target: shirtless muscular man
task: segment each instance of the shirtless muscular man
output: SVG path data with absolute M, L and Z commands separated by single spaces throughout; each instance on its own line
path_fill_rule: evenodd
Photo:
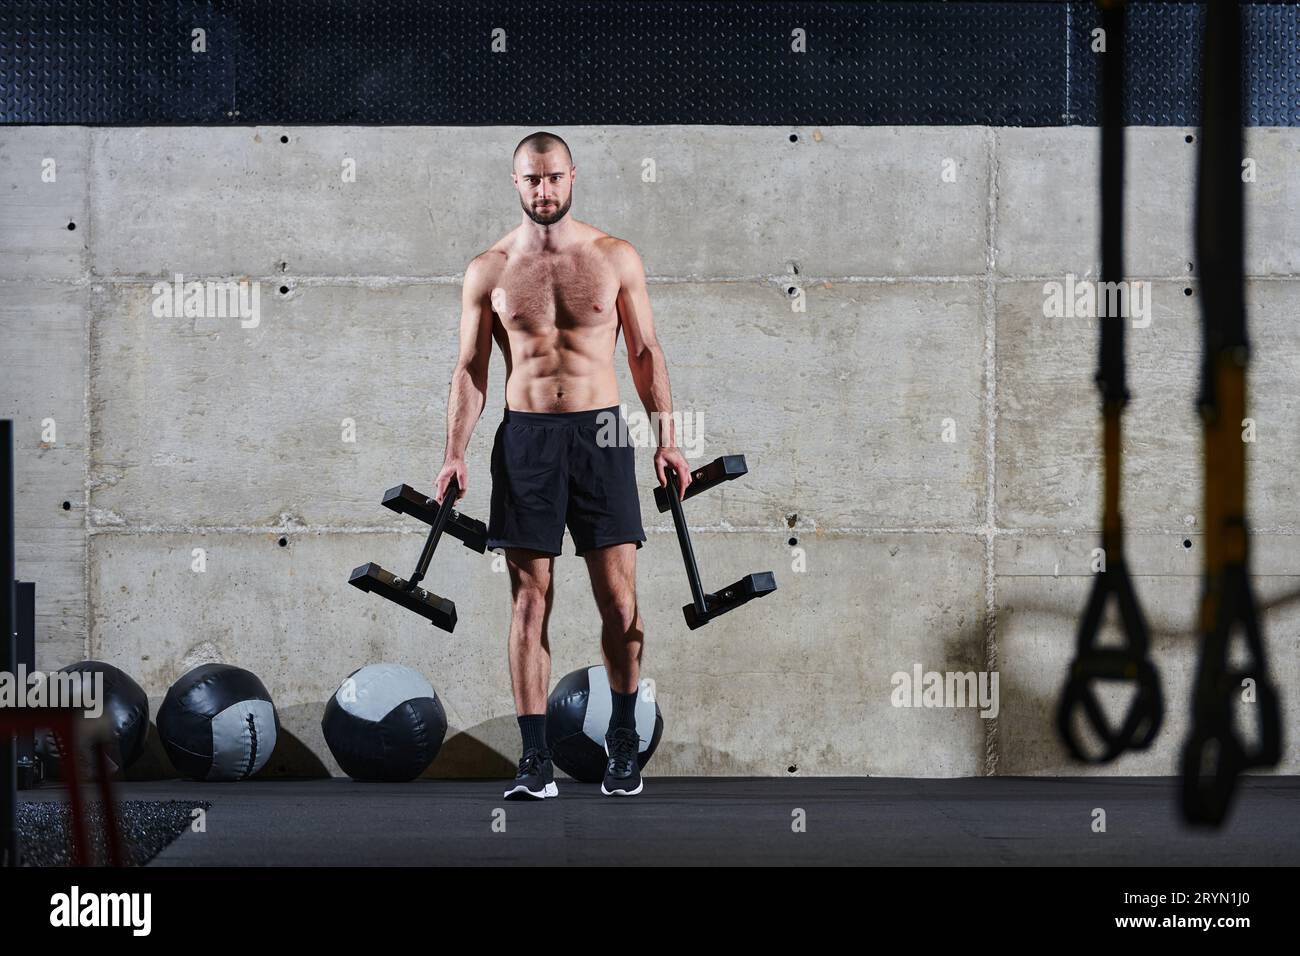
M 558 794 L 544 728 L 551 662 L 547 626 L 553 596 L 552 575 L 566 524 L 578 554 L 585 559 L 602 624 L 601 649 L 614 701 L 605 741 L 608 758 L 602 793 L 629 796 L 642 791 L 634 716 L 644 632 L 635 592 L 636 552 L 644 542 L 632 447 L 623 428 L 613 358 L 621 329 L 636 391 L 658 429 L 654 466 L 661 486 L 666 486 L 665 467 L 675 469 L 683 496 L 690 483 L 690 469 L 676 443 L 666 358 L 655 335 L 642 262 L 633 245 L 569 216 L 576 173 L 568 146 L 559 136 L 539 131 L 521 140 L 514 152 L 512 178 L 523 212 L 521 224 L 469 263 L 464 277 L 459 356 L 450 384 L 447 445 L 435 493 L 440 502 L 453 475 L 463 494 L 468 485 L 464 453 L 484 408 L 492 338 L 501 349 L 506 365 L 505 410 L 492 447 L 488 548 L 504 550 L 511 584 L 512 614 L 507 654 L 524 751 L 509 798 L 545 798 Z

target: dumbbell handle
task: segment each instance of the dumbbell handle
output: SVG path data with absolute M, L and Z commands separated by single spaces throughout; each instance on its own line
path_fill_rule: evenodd
M 454 474 L 450 480 L 443 498 L 431 527 L 415 571 L 406 586 L 407 591 L 415 588 L 423 579 L 444 528 L 453 511 L 453 507 L 459 495 L 459 484 Z M 431 498 L 428 505 L 432 506 L 435 502 Z
M 666 495 L 673 519 L 687 574 L 696 611 L 702 618 L 707 616 L 706 596 L 703 589 L 680 497 L 678 477 L 675 470 L 670 466 L 666 466 L 667 491 Z

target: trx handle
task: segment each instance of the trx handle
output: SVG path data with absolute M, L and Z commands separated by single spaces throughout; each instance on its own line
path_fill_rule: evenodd
M 1078 760 L 1091 763 L 1108 763 L 1128 749 L 1146 749 L 1154 740 L 1163 720 L 1164 704 L 1158 675 L 1148 656 L 1149 630 L 1136 598 L 1126 566 L 1121 557 L 1097 575 L 1078 631 L 1076 653 L 1057 712 L 1058 730 L 1072 756 Z M 1117 727 L 1112 727 L 1094 691 L 1094 682 L 1135 682 L 1135 693 L 1122 723 Z M 1117 602 L 1127 646 L 1117 648 L 1099 648 L 1096 644 L 1107 602 L 1113 596 Z M 1089 750 L 1076 731 L 1075 712 L 1080 708 L 1103 747 L 1099 752 Z
M 1242 181 L 1240 177 L 1242 68 L 1240 6 L 1236 1 L 1207 4 L 1205 25 L 1203 112 L 1197 187 L 1196 243 L 1202 266 L 1203 361 L 1199 404 L 1204 436 L 1204 502 L 1206 555 L 1199 615 L 1201 645 L 1192 702 L 1191 729 L 1182 753 L 1182 811 L 1188 823 L 1217 826 L 1225 820 L 1235 794 L 1238 776 L 1247 769 L 1277 765 L 1282 748 L 1279 698 L 1268 676 L 1267 660 L 1249 573 L 1249 543 L 1246 503 L 1245 451 L 1240 430 L 1246 411 L 1249 348 L 1244 301 L 1244 246 Z M 1257 709 L 1259 737 L 1252 747 L 1242 739 L 1234 722 L 1234 705 L 1239 701 Z M 1235 629 L 1241 628 L 1250 660 L 1243 666 L 1229 668 L 1229 645 Z M 1243 684 L 1253 682 L 1254 703 L 1242 702 Z
M 1125 377 L 1124 310 L 1111 314 L 1108 297 L 1100 296 L 1100 348 L 1096 381 L 1102 400 L 1104 481 L 1102 527 L 1104 569 L 1097 574 L 1077 633 L 1076 652 L 1057 710 L 1058 732 L 1073 757 L 1083 762 L 1107 763 L 1129 749 L 1146 749 L 1154 739 L 1163 720 L 1164 706 L 1158 675 L 1148 658 L 1149 630 L 1137 600 L 1124 556 L 1120 495 L 1122 470 L 1122 412 L 1130 397 Z M 1122 0 L 1102 0 L 1101 9 L 1107 46 L 1102 71 L 1101 201 L 1102 277 L 1108 288 L 1123 288 L 1123 226 L 1125 6 Z M 1134 682 L 1135 695 L 1120 726 L 1112 726 L 1094 691 L 1095 681 Z M 1096 646 L 1108 600 L 1113 596 L 1118 603 L 1125 645 L 1117 649 Z M 1102 745 L 1100 752 L 1090 752 L 1079 735 L 1075 715 L 1079 707 Z
M 1231 564 L 1218 578 L 1218 587 L 1207 588 L 1201 611 L 1214 616 L 1214 626 L 1205 634 L 1193 692 L 1192 729 L 1183 751 L 1182 803 L 1185 817 L 1190 823 L 1219 826 L 1226 817 L 1236 790 L 1236 778 L 1247 769 L 1275 766 L 1280 759 L 1282 748 L 1279 698 L 1267 675 L 1267 666 L 1256 607 L 1245 566 Z M 1258 709 L 1259 738 L 1253 747 L 1244 742 L 1234 723 L 1233 707 L 1242 697 L 1247 680 L 1253 683 L 1255 701 L 1247 705 Z M 1245 667 L 1228 668 L 1229 639 L 1236 625 L 1242 626 L 1251 660 Z
M 1191 729 L 1182 753 L 1182 806 L 1184 818 L 1192 824 L 1219 826 L 1227 818 L 1236 790 L 1238 776 L 1249 769 L 1276 766 L 1282 750 L 1279 696 L 1270 679 L 1259 616 L 1248 570 L 1248 530 L 1245 518 L 1245 459 L 1239 424 L 1245 412 L 1246 374 L 1241 350 L 1232 347 L 1212 358 L 1214 406 L 1204 407 L 1206 555 L 1199 620 L 1201 650 L 1192 697 Z M 1254 702 L 1241 704 L 1255 709 L 1259 736 L 1252 747 L 1242 738 L 1233 711 L 1243 696 L 1247 680 L 1253 684 Z M 1230 640 L 1239 627 L 1249 660 L 1242 666 L 1229 667 Z

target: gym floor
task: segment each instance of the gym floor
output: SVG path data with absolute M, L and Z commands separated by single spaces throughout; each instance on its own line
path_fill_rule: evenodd
M 205 833 L 185 832 L 152 860 L 150 866 L 668 864 L 1068 865 L 1219 866 L 1300 864 L 1300 776 L 1245 776 L 1229 819 L 1220 831 L 1189 830 L 1177 817 L 1175 778 L 965 778 L 961 779 L 837 778 L 770 779 L 650 777 L 643 794 L 627 799 L 604 797 L 596 786 L 559 778 L 560 797 L 540 802 L 503 801 L 504 780 L 423 780 L 402 784 L 363 784 L 344 779 L 249 781 L 226 785 L 170 780 L 118 784 L 118 801 L 184 801 L 208 805 Z M 64 800 L 63 790 L 52 786 L 20 794 L 21 802 Z M 1094 832 L 1095 809 L 1105 810 L 1106 832 Z M 795 833 L 796 811 L 802 809 L 806 829 Z

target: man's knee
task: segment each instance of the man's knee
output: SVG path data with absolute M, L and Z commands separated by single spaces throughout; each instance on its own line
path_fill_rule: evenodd
M 548 611 L 550 595 L 548 583 L 542 582 L 526 582 L 515 587 L 512 598 L 512 612 L 515 622 L 531 634 L 540 635 L 543 622 Z
M 611 595 L 598 602 L 604 629 L 608 632 L 623 634 L 629 634 L 640 630 L 641 623 L 634 593 Z

